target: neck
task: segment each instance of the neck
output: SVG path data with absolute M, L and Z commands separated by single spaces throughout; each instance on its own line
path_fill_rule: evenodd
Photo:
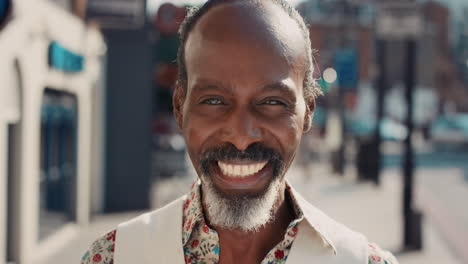
M 272 213 L 274 217 L 272 221 L 263 226 L 256 231 L 247 231 L 240 229 L 227 229 L 214 225 L 213 228 L 218 232 L 220 247 L 220 263 L 260 263 L 271 249 L 284 239 L 285 232 L 289 224 L 294 218 L 294 214 L 289 203 L 289 199 L 285 195 L 285 186 L 284 184 L 280 191 L 277 201 L 272 209 Z

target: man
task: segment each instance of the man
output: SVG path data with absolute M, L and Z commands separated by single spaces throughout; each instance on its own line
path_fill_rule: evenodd
M 180 73 L 173 99 L 175 117 L 186 142 L 189 155 L 199 178 L 188 195 L 159 210 L 146 214 L 121 225 L 95 242 L 83 257 L 82 264 L 101 263 L 109 264 L 150 263 L 260 263 L 264 264 L 283 263 L 397 263 L 392 255 L 367 242 L 363 236 L 330 219 L 306 201 L 288 185 L 285 175 L 295 156 L 302 134 L 309 130 L 316 98 L 320 93 L 312 77 L 313 68 L 308 31 L 300 15 L 283 0 L 211 0 L 197 10 L 190 12 L 181 27 L 181 45 L 178 58 Z

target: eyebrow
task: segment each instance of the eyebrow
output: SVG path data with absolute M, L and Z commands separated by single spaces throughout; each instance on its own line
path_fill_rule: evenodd
M 230 86 L 223 83 L 210 81 L 210 82 L 201 81 L 201 82 L 195 84 L 192 88 L 193 91 L 200 92 L 216 90 L 220 90 L 232 95 L 233 93 L 234 95 L 234 89 Z
M 197 92 L 216 91 L 223 91 L 231 95 L 235 94 L 233 87 L 224 83 L 219 82 L 215 81 L 201 81 L 195 84 L 192 88 L 192 90 Z M 282 82 L 275 82 L 266 85 L 261 88 L 262 91 L 273 92 L 279 92 L 292 99 L 296 99 L 296 94 L 293 88 L 286 84 Z
M 272 91 L 272 92 L 276 91 L 280 92 L 293 99 L 297 98 L 296 97 L 296 93 L 295 93 L 293 88 L 286 84 L 282 82 L 277 82 L 269 84 L 268 84 L 262 87 L 264 88 L 261 88 L 265 91 Z

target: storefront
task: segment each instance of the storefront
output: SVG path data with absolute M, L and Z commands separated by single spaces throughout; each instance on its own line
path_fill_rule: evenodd
M 25 1 L 17 0 L 12 8 L 11 19 L 0 31 L 0 80 L 5 89 L 1 89 L 0 144 L 0 201 L 8 201 L 0 205 L 0 224 L 7 227 L 4 237 L 0 237 L 0 262 L 13 261 L 20 264 L 38 263 L 76 235 L 81 227 L 89 222 L 90 212 L 98 209 L 102 184 L 101 161 L 101 145 L 96 143 L 102 133 L 102 112 L 100 107 L 102 99 L 102 61 L 105 51 L 105 46 L 99 31 L 86 25 L 79 19 L 46 1 Z

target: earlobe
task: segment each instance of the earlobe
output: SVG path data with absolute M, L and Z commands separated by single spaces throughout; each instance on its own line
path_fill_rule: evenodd
M 305 112 L 304 122 L 303 133 L 306 133 L 311 129 L 312 125 L 313 115 L 315 108 L 315 100 L 312 99 L 307 105 L 306 114 Z
M 174 117 L 176 120 L 179 130 L 180 131 L 182 131 L 183 117 L 183 104 L 185 100 L 185 91 L 181 84 L 177 81 L 174 92 L 172 100 L 173 100 L 173 111 Z
M 306 115 L 304 119 L 304 124 L 303 133 L 306 133 L 311 129 L 312 125 L 313 113 L 306 113 Z

